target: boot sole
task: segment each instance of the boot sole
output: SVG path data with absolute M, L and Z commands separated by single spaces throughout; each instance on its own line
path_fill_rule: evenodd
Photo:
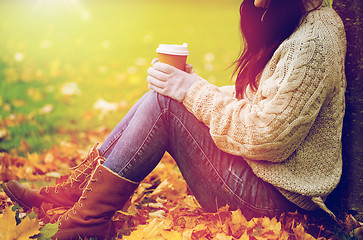
M 14 195 L 8 187 L 6 183 L 4 183 L 3 182 L 2 187 L 4 191 L 10 199 L 14 202 L 18 203 L 20 207 L 21 206 L 24 210 L 28 210 L 32 208 L 30 207 L 29 206 L 25 204 Z

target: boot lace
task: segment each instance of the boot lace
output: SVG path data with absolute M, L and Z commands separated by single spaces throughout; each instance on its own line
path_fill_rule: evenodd
M 89 185 L 87 185 L 83 188 L 83 193 L 82 195 L 79 199 L 78 204 L 79 207 L 82 207 L 82 201 L 87 199 L 87 195 L 86 192 L 91 191 L 92 191 L 92 188 L 90 187 L 86 187 Z M 57 220 L 61 220 L 62 217 L 64 217 L 65 220 L 68 220 L 69 216 L 68 215 L 71 211 L 75 216 L 76 212 L 76 208 L 75 210 L 76 205 L 75 205 Z M 99 180 L 95 177 L 93 178 L 91 178 L 87 181 L 84 182 L 96 182 Z M 99 174 L 102 174 L 102 170 L 99 170 Z M 59 221 L 59 225 L 61 225 L 61 221 Z M 91 176 L 92 176 L 92 174 L 88 174 Z
M 81 175 L 85 175 L 85 180 L 80 184 L 79 189 L 82 190 L 85 186 L 85 182 L 86 184 L 91 176 L 92 175 L 87 173 L 87 170 L 91 169 L 92 171 L 94 162 L 99 160 L 100 158 L 101 160 L 101 164 L 104 160 L 105 159 L 100 156 L 96 156 L 98 155 L 94 150 L 97 146 L 98 145 L 91 147 L 90 148 L 86 158 L 78 165 L 72 168 L 69 169 L 73 171 L 66 181 L 63 182 L 55 185 L 56 186 L 46 186 L 45 192 L 47 193 L 51 190 L 49 189 L 55 187 L 55 193 L 59 193 L 58 192 L 61 187 L 64 191 L 66 186 L 66 185 L 70 184 L 72 188 L 74 184 L 74 183 L 81 182 L 80 177 Z M 84 167 L 83 170 L 79 168 Z M 95 159 L 91 161 L 90 162 L 91 159 Z

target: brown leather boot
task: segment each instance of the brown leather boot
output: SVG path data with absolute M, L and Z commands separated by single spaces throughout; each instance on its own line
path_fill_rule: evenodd
M 61 206 L 66 207 L 72 207 L 78 200 L 93 171 L 97 165 L 101 164 L 106 160 L 100 156 L 97 148 L 98 143 L 89 149 L 90 150 L 86 158 L 77 166 L 71 169 L 73 171 L 64 183 L 44 187 L 39 190 L 27 187 L 14 180 L 1 184 L 7 196 L 24 208 L 26 209 L 30 209 L 34 206 L 39 208 L 43 202 L 53 203 L 57 207 Z
M 111 218 L 112 218 L 115 212 L 123 207 L 139 184 L 123 178 L 101 164 L 95 170 L 92 176 L 84 190 L 78 202 L 62 216 L 58 219 L 59 225 L 59 230 L 53 238 L 58 240 L 69 239 L 90 238 L 90 237 L 99 239 L 113 239 L 116 235 L 116 231 Z

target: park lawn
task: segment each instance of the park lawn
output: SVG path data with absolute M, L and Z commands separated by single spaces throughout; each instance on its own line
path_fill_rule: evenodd
M 238 25 L 239 1 L 232 0 L 224 1 L 170 1 L 162 0 L 82 1 L 53 0 L 49 1 L 31 0 L 0 1 L 0 150 L 8 152 L 17 150 L 25 143 L 30 152 L 39 152 L 63 141 L 69 141 L 78 135 L 73 132 L 82 132 L 101 127 L 112 129 L 134 103 L 147 91 L 146 71 L 155 55 L 155 50 L 159 43 L 181 44 L 187 41 L 191 55 L 187 58 L 200 76 L 217 85 L 233 84 L 230 79 L 233 68 L 229 68 L 238 55 L 240 44 Z

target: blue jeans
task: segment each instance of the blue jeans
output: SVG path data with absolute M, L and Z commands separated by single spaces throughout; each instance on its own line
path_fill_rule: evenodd
M 215 212 L 218 208 L 227 204 L 233 209 L 240 208 L 247 218 L 266 216 L 272 217 L 287 211 L 294 211 L 298 208 L 282 196 L 275 187 L 257 177 L 246 162 L 241 156 L 235 156 L 222 151 L 217 147 L 210 136 L 209 129 L 205 124 L 199 121 L 180 103 L 168 97 L 149 91 L 136 103 L 111 133 L 100 148 L 100 155 L 106 158 L 104 165 L 124 178 L 137 182 L 143 180 L 157 165 L 166 151 L 174 158 L 186 182 L 200 204 L 206 211 Z

